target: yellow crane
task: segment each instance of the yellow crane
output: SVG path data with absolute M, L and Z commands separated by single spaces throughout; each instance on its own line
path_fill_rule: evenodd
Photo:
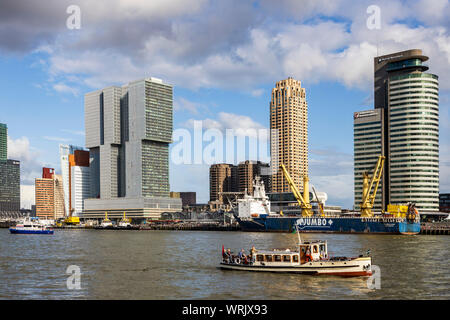
M 289 173 L 283 163 L 280 166 L 286 179 L 292 191 L 302 210 L 302 216 L 305 217 L 309 217 L 313 215 L 312 207 L 309 200 L 309 180 L 307 176 L 304 176 L 303 187 L 303 197 L 300 192 L 297 188 L 289 174 Z
M 374 168 L 372 176 L 370 177 L 368 172 L 363 172 L 363 188 L 362 201 L 360 206 L 361 208 L 361 216 L 366 217 L 372 217 L 373 215 L 372 209 L 374 204 L 375 199 L 379 183 L 381 179 L 383 168 L 384 168 L 385 156 L 379 156 L 376 164 Z M 372 194 L 371 192 L 375 183 L 374 189 Z

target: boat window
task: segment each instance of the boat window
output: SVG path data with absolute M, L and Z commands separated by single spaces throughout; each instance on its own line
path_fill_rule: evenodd
M 283 258 L 283 262 L 291 262 L 291 258 L 290 255 L 284 255 Z
M 293 255 L 293 262 L 298 262 L 298 255 Z
M 265 261 L 268 262 L 272 262 L 272 255 L 265 255 Z
M 325 245 L 320 245 L 320 252 L 325 252 Z
M 264 256 L 262 255 L 257 255 L 257 261 L 261 262 L 264 261 Z
M 313 253 L 318 253 L 318 247 L 319 246 L 315 245 L 313 247 Z
M 281 262 L 281 255 L 275 255 L 274 258 L 275 261 L 277 262 Z

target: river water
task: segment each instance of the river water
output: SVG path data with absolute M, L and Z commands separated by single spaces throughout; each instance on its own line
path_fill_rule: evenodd
M 229 232 L 74 230 L 56 230 L 54 235 L 11 235 L 7 229 L 0 229 L 0 299 L 216 299 L 220 300 L 237 299 L 402 299 L 450 299 L 450 236 L 357 235 L 337 234 L 302 234 L 303 239 L 328 239 L 329 254 L 337 256 L 356 256 L 371 250 L 374 265 L 380 266 L 380 289 L 368 289 L 366 278 L 344 278 L 333 276 L 321 276 L 223 271 L 217 268 L 220 261 L 222 244 L 236 252 L 242 248 L 248 251 L 252 245 L 260 249 L 295 247 L 297 236 L 292 234 Z M 67 279 L 72 275 L 65 273 L 70 265 L 78 266 L 81 272 L 79 289 L 67 289 Z

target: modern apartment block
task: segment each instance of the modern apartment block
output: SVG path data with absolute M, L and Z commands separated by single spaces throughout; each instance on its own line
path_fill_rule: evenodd
M 89 152 L 82 150 L 74 150 L 74 153 L 69 155 L 69 192 L 70 196 L 69 203 L 70 213 L 75 216 L 80 216 L 84 209 L 84 200 L 89 198 L 91 195 L 91 185 L 89 161 Z
M 303 176 L 308 174 L 308 110 L 305 89 L 301 87 L 301 82 L 290 77 L 288 79 L 276 82 L 275 88 L 272 89 L 270 108 L 271 150 L 271 164 L 274 168 L 278 168 L 280 164 L 284 164 L 293 180 L 299 190 L 303 190 Z M 283 175 L 282 171 L 278 170 L 276 174 L 272 176 L 272 192 L 290 192 L 289 186 Z
M 238 186 L 234 183 L 232 177 L 236 177 L 236 169 L 234 165 L 228 164 L 215 164 L 210 166 L 210 202 L 216 202 L 223 204 L 224 200 L 222 192 L 238 192 Z M 234 174 L 231 173 L 234 172 Z
M 260 176 L 261 180 L 264 184 L 266 192 L 270 192 L 271 188 L 271 180 L 269 175 L 264 175 L 263 168 L 269 169 L 269 164 L 263 163 L 260 161 L 252 161 L 248 160 L 242 162 L 238 164 L 237 168 L 238 174 L 238 186 L 239 191 L 247 192 L 247 194 L 253 194 L 253 183 L 256 176 Z
M 266 190 L 270 190 L 270 176 L 264 174 L 264 168 L 269 168 L 269 164 L 258 161 L 247 161 L 240 162 L 237 166 L 230 164 L 215 164 L 210 167 L 210 202 L 217 202 L 220 204 L 224 204 L 224 198 L 222 193 L 226 192 L 233 193 L 242 193 L 253 194 L 253 182 L 256 175 L 260 176 L 265 186 Z
M 425 211 L 439 211 L 439 113 L 438 76 L 426 72 L 429 67 L 423 64 L 429 58 L 423 55 L 421 50 L 415 49 L 395 53 L 374 58 L 374 71 L 375 75 L 374 84 L 375 110 L 383 109 L 382 122 L 383 131 L 381 141 L 381 152 L 386 158 L 382 185 L 383 205 L 392 204 L 405 204 L 409 202 L 414 202 L 419 210 Z M 355 169 L 361 165 L 355 149 Z M 355 194 L 357 187 L 355 183 Z
M 54 220 L 65 217 L 63 181 L 62 176 L 54 174 L 54 169 L 47 168 L 43 168 L 43 173 L 42 178 L 35 178 L 35 194 L 36 212 L 36 216 L 41 219 L 48 220 L 46 219 Z
M 121 217 L 125 211 L 130 218 L 159 218 L 162 212 L 181 211 L 181 199 L 169 198 L 169 144 L 171 140 L 173 125 L 173 87 L 159 79 L 149 78 L 132 82 L 121 87 L 114 86 L 92 92 L 85 95 L 85 111 L 86 145 L 90 153 L 91 199 L 85 200 L 84 217 L 102 218 L 107 210 L 109 217 Z
M 20 210 L 20 162 L 15 160 L 8 160 L 7 157 L 8 153 L 7 142 L 7 128 L 6 124 L 0 124 L 0 216 L 7 216 L 18 215 Z

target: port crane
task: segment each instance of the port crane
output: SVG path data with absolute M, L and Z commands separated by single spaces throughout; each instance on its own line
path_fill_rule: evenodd
M 372 176 L 369 176 L 369 173 L 367 171 L 363 173 L 363 186 L 362 201 L 360 207 L 361 217 L 372 217 L 373 215 L 372 209 L 374 204 L 375 199 L 379 183 L 381 179 L 383 168 L 384 168 L 385 156 L 379 156 L 376 164 L 374 168 Z M 375 185 L 373 193 L 371 193 L 374 183 Z
M 302 215 L 304 217 L 309 217 L 313 215 L 312 207 L 309 200 L 309 179 L 305 174 L 303 181 L 303 197 L 291 178 L 284 164 L 281 164 L 280 167 L 296 199 L 300 206 Z

